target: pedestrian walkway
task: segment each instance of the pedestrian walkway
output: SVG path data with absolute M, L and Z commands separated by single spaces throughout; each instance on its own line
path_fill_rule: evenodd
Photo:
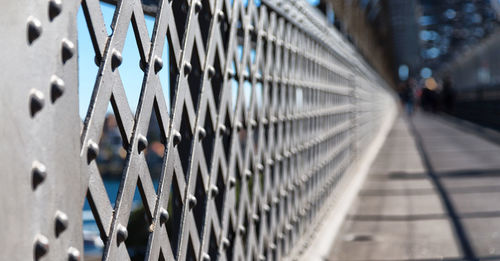
M 384 145 L 372 166 L 365 182 L 341 229 L 331 250 L 329 260 L 355 261 L 400 260 L 500 260 L 500 147 L 473 134 L 459 129 L 438 116 L 418 114 L 412 118 L 411 123 L 401 117 L 397 119 Z

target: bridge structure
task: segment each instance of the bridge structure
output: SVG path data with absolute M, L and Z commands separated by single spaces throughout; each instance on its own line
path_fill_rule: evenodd
M 467 229 L 440 179 L 440 175 L 455 176 L 461 173 L 441 173 L 425 150 L 436 141 L 427 141 L 425 121 L 433 128 L 443 123 L 422 114 L 412 120 L 399 116 L 397 95 L 357 51 L 317 10 L 300 0 L 166 0 L 154 1 L 126 0 L 101 2 L 97 0 L 22 0 L 3 3 L 1 52 L 0 141 L 0 166 L 4 173 L 0 188 L 1 257 L 7 260 L 319 260 L 395 260 L 442 257 L 475 259 L 480 257 L 470 239 Z M 405 212 L 387 217 L 375 210 L 383 206 L 404 208 L 412 214 L 413 193 L 431 195 L 431 204 L 438 210 L 414 217 Z M 390 232 L 379 227 L 403 219 L 414 241 L 403 244 L 404 237 L 383 240 Z M 416 233 L 415 220 L 428 220 L 441 219 L 428 234 Z M 425 256 L 414 245 L 420 235 L 432 237 L 438 231 L 440 236 L 424 244 Z M 382 186 L 404 186 L 403 190 L 393 191 L 369 187 L 373 178 Z M 378 246 L 392 247 L 391 242 L 409 251 L 384 252 Z M 361 233 L 354 228 L 368 219 L 375 225 Z M 404 195 L 397 203 L 378 194 Z M 127 49 L 132 41 L 137 62 Z M 90 58 L 95 65 L 81 62 Z M 488 143 L 493 153 L 497 148 Z

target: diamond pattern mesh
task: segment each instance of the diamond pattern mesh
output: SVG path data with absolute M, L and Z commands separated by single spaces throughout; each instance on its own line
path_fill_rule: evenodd
M 148 231 L 145 258 L 151 260 L 278 260 L 289 254 L 316 216 L 324 202 L 331 198 L 347 168 L 355 162 L 357 153 L 370 141 L 389 100 L 384 83 L 362 61 L 353 49 L 331 29 L 324 26 L 322 18 L 300 1 L 291 2 L 239 0 L 161 0 L 154 9 L 155 23 L 151 39 L 148 34 L 143 6 L 139 0 L 118 0 L 112 26 L 112 34 L 107 34 L 98 0 L 81 0 L 99 68 L 92 96 L 81 134 L 81 162 L 88 200 L 105 246 L 102 260 L 130 260 L 126 239 L 128 235 L 127 225 L 131 216 L 134 193 L 138 189 L 145 209 Z M 109 102 L 111 103 L 126 153 L 119 191 L 113 208 L 95 160 Z M 127 30 L 133 30 L 141 60 L 140 65 L 144 73 L 139 103 L 134 113 L 130 108 L 124 86 L 119 69 L 124 58 L 122 54 Z M 165 148 L 157 191 L 149 171 L 145 151 L 151 115 L 155 116 Z M 169 82 L 162 82 L 159 76 L 160 70 L 169 70 Z M 171 97 L 166 97 L 162 89 L 170 85 Z

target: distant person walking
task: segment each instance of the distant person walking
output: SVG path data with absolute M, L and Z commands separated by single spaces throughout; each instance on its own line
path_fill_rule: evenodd
M 415 100 L 415 94 L 413 86 L 413 82 L 410 78 L 403 83 L 400 95 L 401 100 L 408 116 L 412 116 L 414 112 Z
M 445 112 L 450 113 L 452 113 L 454 109 L 455 103 L 455 92 L 452 86 L 452 84 L 451 80 L 449 76 L 446 76 L 443 81 L 442 91 L 441 94 L 443 107 Z

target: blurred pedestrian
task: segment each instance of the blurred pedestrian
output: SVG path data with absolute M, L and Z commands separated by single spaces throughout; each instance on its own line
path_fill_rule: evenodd
M 400 96 L 402 102 L 405 110 L 408 116 L 412 116 L 414 111 L 415 101 L 415 94 L 413 80 L 410 78 L 403 83 L 401 87 Z
M 449 76 L 446 76 L 443 81 L 443 83 L 441 95 L 442 102 L 444 111 L 448 113 L 452 113 L 454 109 L 455 101 L 455 92 L 452 86 L 452 84 L 451 80 Z

